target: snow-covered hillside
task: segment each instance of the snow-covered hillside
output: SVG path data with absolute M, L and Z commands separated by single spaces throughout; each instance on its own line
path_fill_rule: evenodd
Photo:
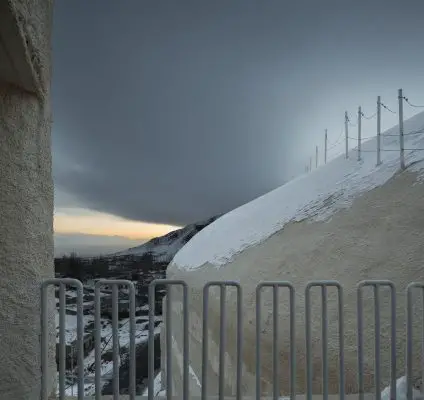
M 343 154 L 308 174 L 303 175 L 268 193 L 226 214 L 208 226 L 191 240 L 174 258 L 174 264 L 187 269 L 197 268 L 207 262 L 220 266 L 230 261 L 234 255 L 251 246 L 256 245 L 284 227 L 289 222 L 307 220 L 312 221 L 327 220 L 338 210 L 349 207 L 354 199 L 364 193 L 384 184 L 399 170 L 399 130 L 397 125 L 381 135 L 381 153 L 382 165 L 376 166 L 377 139 L 374 137 L 362 143 L 362 160 L 357 162 L 357 149 L 351 149 L 348 161 Z M 424 164 L 420 161 L 424 160 L 424 113 L 420 113 L 404 122 L 404 143 L 406 164 L 410 166 L 409 170 L 421 170 Z M 370 136 L 374 133 L 363 132 L 363 137 Z
M 390 280 L 396 288 L 396 301 L 391 302 L 389 290 L 379 290 L 381 390 L 390 382 L 391 366 L 391 321 L 395 321 L 396 349 L 406 349 L 405 313 L 406 303 L 405 288 L 411 282 L 422 282 L 424 275 L 423 257 L 424 221 L 424 112 L 404 122 L 406 169 L 401 171 L 398 126 L 382 133 L 382 164 L 377 166 L 376 138 L 363 141 L 362 159 L 358 162 L 356 149 L 350 150 L 348 160 L 343 154 L 324 165 L 226 214 L 207 227 L 182 248 L 167 268 L 167 278 L 185 281 L 190 288 L 188 301 L 191 321 L 190 338 L 200 337 L 204 315 L 200 299 L 207 281 L 238 281 L 242 286 L 243 348 L 255 348 L 257 335 L 257 284 L 262 281 L 289 281 L 295 292 L 294 312 L 290 307 L 287 290 L 280 298 L 278 309 L 279 354 L 277 363 L 281 372 L 279 382 L 281 394 L 290 393 L 290 375 L 283 372 L 290 368 L 290 314 L 294 317 L 296 358 L 296 388 L 299 393 L 306 393 L 306 358 L 305 343 L 307 334 L 311 336 L 312 393 L 322 393 L 322 324 L 324 299 L 315 292 L 309 305 L 305 301 L 305 289 L 309 281 L 336 280 L 343 289 L 343 335 L 345 386 L 346 393 L 357 393 L 358 383 L 358 323 L 357 283 L 364 280 Z M 262 395 L 270 395 L 273 387 L 273 349 L 274 331 L 272 320 L 274 300 L 269 290 L 263 294 L 261 304 L 261 370 Z M 339 304 L 336 291 L 329 288 L 326 313 L 328 346 L 327 351 L 328 391 L 333 394 L 339 393 Z M 374 297 L 368 291 L 361 303 L 364 321 L 363 329 L 364 391 L 375 391 L 374 369 L 375 361 Z M 220 338 L 220 293 L 210 291 L 210 299 L 208 348 L 217 349 Z M 243 396 L 255 393 L 256 358 L 244 351 L 242 362 L 246 372 L 243 377 Z M 200 376 L 203 367 L 200 358 L 203 346 L 194 338 L 190 341 L 191 367 Z M 412 344 L 413 383 L 421 376 L 421 342 L 415 339 Z M 228 295 L 225 309 L 228 320 L 236 320 L 238 302 L 234 292 Z M 405 374 L 406 352 L 398 350 L 396 361 L 396 378 Z M 236 367 L 226 369 L 225 384 L 230 385 L 236 380 Z M 236 346 L 227 346 L 229 365 L 235 365 L 237 357 Z M 422 299 L 418 293 L 414 298 L 413 311 L 420 315 Z M 412 328 L 413 339 L 421 336 L 421 326 L 416 318 Z M 305 325 L 305 309 L 308 305 L 310 312 L 309 330 Z M 228 337 L 236 333 L 233 325 L 226 328 Z M 173 302 L 182 302 L 182 296 L 176 292 Z M 211 360 L 206 369 L 216 370 L 216 364 Z M 363 137 L 372 136 L 374 132 L 363 129 Z M 175 348 L 176 355 L 183 344 L 178 342 Z M 391 303 L 397 315 L 392 320 Z M 181 317 L 174 312 L 175 320 Z
M 125 250 L 114 254 L 114 256 L 121 256 L 132 255 L 141 256 L 150 254 L 155 262 L 170 262 L 178 251 L 195 235 L 204 228 L 215 220 L 218 217 L 213 217 L 213 218 L 193 224 L 188 225 L 181 229 L 169 233 L 161 237 L 155 238 L 142 245 Z

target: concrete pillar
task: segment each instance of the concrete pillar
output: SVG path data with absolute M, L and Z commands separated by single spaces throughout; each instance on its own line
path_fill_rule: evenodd
M 40 400 L 40 286 L 42 279 L 54 277 L 53 258 L 53 187 L 51 167 L 51 114 L 49 97 L 50 91 L 50 44 L 52 5 L 51 0 L 0 0 L 0 301 L 0 398 L 11 400 Z M 55 353 L 54 296 L 49 300 L 50 320 L 50 338 L 51 347 L 48 371 L 43 372 L 49 377 L 49 392 L 54 393 L 56 381 Z

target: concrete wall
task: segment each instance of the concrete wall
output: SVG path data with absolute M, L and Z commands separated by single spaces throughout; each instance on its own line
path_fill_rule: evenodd
M 52 227 L 53 207 L 53 191 L 50 136 L 51 114 L 49 97 L 50 87 L 50 39 L 52 3 L 48 0 L 0 0 L 0 31 L 3 57 L 0 61 L 4 68 L 0 68 L 0 287 L 0 331 L 1 347 L 0 378 L 0 398 L 11 400 L 38 400 L 40 395 L 40 284 L 43 279 L 53 277 L 53 231 Z M 54 311 L 53 291 L 50 298 L 50 368 L 45 372 L 49 379 L 49 388 L 54 392 L 56 379 L 54 358 L 55 344 Z
M 414 173 L 404 172 L 387 183 L 355 200 L 352 208 L 337 212 L 329 222 L 310 222 L 291 223 L 263 242 L 240 253 L 228 264 L 220 268 L 207 264 L 195 271 L 185 271 L 172 264 L 168 268 L 167 279 L 184 279 L 189 287 L 190 335 L 191 367 L 200 376 L 202 364 L 201 355 L 202 287 L 209 280 L 235 280 L 241 282 L 243 289 L 244 344 L 243 365 L 243 395 L 253 395 L 255 386 L 255 287 L 261 280 L 289 280 L 296 288 L 297 393 L 305 393 L 305 354 L 304 289 L 307 281 L 326 279 L 338 280 L 344 287 L 346 393 L 357 392 L 357 378 L 356 283 L 364 279 L 389 279 L 394 281 L 398 288 L 397 307 L 397 369 L 398 377 L 404 375 L 405 361 L 405 286 L 412 281 L 422 281 L 424 274 L 424 185 L 418 182 Z M 268 292 L 263 294 L 262 370 L 263 394 L 270 394 L 272 389 L 272 295 Z M 219 327 L 219 293 L 211 291 L 210 302 L 209 361 L 208 359 L 209 392 L 215 394 L 217 390 Z M 338 367 L 337 304 L 334 290 L 330 290 L 328 299 L 329 341 L 329 393 L 338 393 Z M 229 291 L 227 307 L 228 324 L 227 333 L 227 352 L 225 378 L 227 395 L 235 393 L 235 327 L 235 294 Z M 280 328 L 280 383 L 282 394 L 289 394 L 288 362 L 289 358 L 289 332 L 288 313 L 288 293 L 280 296 L 281 323 Z M 313 291 L 312 324 L 313 350 L 313 393 L 321 393 L 321 306 L 319 294 Z M 365 294 L 365 388 L 369 393 L 373 388 L 373 344 L 373 301 L 369 290 Z M 381 330 L 383 386 L 389 383 L 389 295 L 381 295 Z M 415 366 L 419 365 L 420 345 L 418 339 L 414 348 Z M 420 324 L 417 319 L 415 337 L 419 338 Z M 181 294 L 176 292 L 175 305 L 181 301 Z M 181 349 L 181 334 L 174 337 Z M 183 314 L 176 310 L 175 317 L 181 319 Z

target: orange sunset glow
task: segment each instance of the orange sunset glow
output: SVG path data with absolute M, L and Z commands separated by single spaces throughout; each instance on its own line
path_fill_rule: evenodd
M 80 233 L 85 234 L 111 236 L 120 236 L 132 239 L 136 239 L 145 240 L 164 235 L 181 227 L 171 225 L 148 223 L 128 220 L 105 213 L 93 212 L 84 212 L 79 215 L 75 212 L 71 213 L 61 212 L 56 211 L 54 218 L 54 229 L 55 233 L 70 234 Z

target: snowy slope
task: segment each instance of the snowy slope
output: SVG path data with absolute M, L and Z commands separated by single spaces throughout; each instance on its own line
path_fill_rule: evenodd
M 213 217 L 208 220 L 188 225 L 181 229 L 169 233 L 161 237 L 155 238 L 142 245 L 125 250 L 114 254 L 114 256 L 122 256 L 131 255 L 142 256 L 148 254 L 152 255 L 155 262 L 170 262 L 178 251 L 197 233 L 216 219 L 218 217 Z
M 176 268 L 195 269 L 208 262 L 216 266 L 221 266 L 232 260 L 235 255 L 247 248 L 263 241 L 292 221 L 326 221 L 337 211 L 350 206 L 355 198 L 362 194 L 386 183 L 399 169 L 399 145 L 398 126 L 383 133 L 381 138 L 382 162 L 381 166 L 376 166 L 376 155 L 377 141 L 375 137 L 362 143 L 362 160 L 358 163 L 356 148 L 350 151 L 348 160 L 342 155 L 308 174 L 303 175 L 268 193 L 226 214 L 208 226 L 188 242 L 175 256 L 172 263 Z M 410 170 L 422 171 L 424 164 L 424 132 L 424 113 L 420 113 L 404 122 L 405 142 L 405 158 Z M 374 133 L 363 132 L 363 137 L 370 136 Z

